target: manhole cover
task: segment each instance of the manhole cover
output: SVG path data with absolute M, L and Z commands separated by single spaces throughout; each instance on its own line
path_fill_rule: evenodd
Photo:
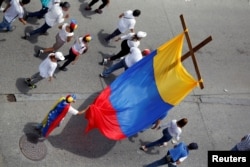
M 31 134 L 26 134 L 21 137 L 19 141 L 19 146 L 21 151 L 25 157 L 29 159 L 34 161 L 38 161 L 44 159 L 47 153 L 47 148 L 44 142 L 39 140 L 38 137 L 38 135 L 29 133 Z

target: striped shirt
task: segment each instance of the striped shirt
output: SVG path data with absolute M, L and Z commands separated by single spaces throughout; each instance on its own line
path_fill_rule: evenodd
M 242 141 L 237 144 L 237 149 L 240 151 L 250 151 L 250 134 L 249 134 L 245 136 L 244 136 L 242 140 L 240 140 Z

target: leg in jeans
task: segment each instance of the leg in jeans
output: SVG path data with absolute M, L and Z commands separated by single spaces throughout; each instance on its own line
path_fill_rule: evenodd
M 40 18 L 44 17 L 44 16 L 47 12 L 48 11 L 48 7 L 42 7 L 42 9 L 38 11 L 34 12 L 32 12 L 28 13 L 28 16 L 26 17 L 35 17 Z
M 31 75 L 30 81 L 31 79 L 30 84 L 33 85 L 42 80 L 43 79 L 44 79 L 41 75 L 40 77 L 40 72 L 37 72 L 37 73 L 32 76 Z
M 161 166 L 166 164 L 170 164 L 167 160 L 167 159 L 164 155 L 164 157 L 147 165 L 144 167 L 156 167 Z
M 106 37 L 105 40 L 108 41 L 117 36 L 121 34 L 120 30 L 117 28 L 114 32 Z
M 102 74 L 105 78 L 106 77 L 113 72 L 121 68 L 127 68 L 127 66 L 125 62 L 125 59 L 124 59 L 119 62 L 113 65 L 109 68 L 103 71 Z
M 237 145 L 236 145 L 230 150 L 233 151 L 239 151 L 237 147 Z
M 46 33 L 49 28 L 52 28 L 45 22 L 41 27 L 35 30 L 34 30 L 29 33 L 30 35 L 30 36 L 40 33 L 41 34 Z
M 5 28 L 9 31 L 11 28 L 11 23 L 8 22 L 5 18 L 4 16 L 3 19 L 3 20 L 0 24 L 0 30 L 3 30 Z
M 122 57 L 127 55 L 130 51 L 130 49 L 127 43 L 127 40 L 123 40 L 121 44 L 121 51 L 115 55 L 111 57 L 110 58 L 111 61 L 115 60 Z

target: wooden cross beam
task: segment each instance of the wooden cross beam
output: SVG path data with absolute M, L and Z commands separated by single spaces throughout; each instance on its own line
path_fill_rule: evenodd
M 184 61 L 187 57 L 191 56 L 192 58 L 193 63 L 195 68 L 196 73 L 199 81 L 201 81 L 202 77 L 201 79 L 201 74 L 200 74 L 198 66 L 194 53 L 195 52 L 212 40 L 212 37 L 210 36 L 199 44 L 194 48 L 192 48 L 191 40 L 190 40 L 188 32 L 186 26 L 183 15 L 180 15 L 181 22 L 183 27 L 184 33 L 185 31 L 185 36 L 188 44 L 189 50 L 189 52 L 188 52 L 182 56 L 181 61 Z M 204 87 L 204 86 L 203 82 L 199 82 L 200 88 L 203 89 Z

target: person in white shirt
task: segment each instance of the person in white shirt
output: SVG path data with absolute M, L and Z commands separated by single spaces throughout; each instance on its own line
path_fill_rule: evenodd
M 16 0 L 11 0 L 7 5 L 3 11 L 4 13 L 3 21 L 0 24 L 0 30 L 2 30 L 6 29 L 6 31 L 12 31 L 13 29 L 12 25 L 11 27 L 12 21 L 13 23 L 18 16 L 19 21 L 23 23 L 25 26 L 26 22 L 23 18 L 24 13 L 23 6 L 30 3 L 30 0 L 20 0 L 22 1 Z
M 147 36 L 147 33 L 142 31 L 138 31 L 137 33 L 130 33 L 122 36 L 117 39 L 116 40 L 116 41 L 123 40 L 121 44 L 121 48 L 120 52 L 119 52 L 115 55 L 107 58 L 103 58 L 102 62 L 98 63 L 101 65 L 104 65 L 108 63 L 108 61 L 113 61 L 126 55 L 130 52 L 130 48 L 133 47 L 139 47 L 141 39 Z
M 88 43 L 91 41 L 92 37 L 88 34 L 83 37 L 78 37 L 80 38 L 76 39 L 72 47 L 70 48 L 69 53 L 69 54 L 65 56 L 65 60 L 67 60 L 59 69 L 63 71 L 67 71 L 68 69 L 65 67 L 67 66 L 71 63 L 73 66 L 78 59 L 79 59 L 80 55 L 86 53 L 88 49 Z
M 39 72 L 30 77 L 25 79 L 26 84 L 31 88 L 36 88 L 37 86 L 35 84 L 45 78 L 49 78 L 49 81 L 52 81 L 53 76 L 56 68 L 57 66 L 57 62 L 58 60 L 61 61 L 65 59 L 62 53 L 60 52 L 55 52 L 57 53 L 52 53 L 48 55 L 48 57 L 44 60 L 42 62 L 39 66 Z
M 148 150 L 148 148 L 156 146 L 167 146 L 167 142 L 173 139 L 172 142 L 175 143 L 176 143 L 176 139 L 178 141 L 180 139 L 180 135 L 182 132 L 182 128 L 188 123 L 188 119 L 187 118 L 183 118 L 178 121 L 174 120 L 164 125 L 160 126 L 159 127 L 158 129 L 162 128 L 166 128 L 162 130 L 163 136 L 159 139 L 153 142 L 147 144 L 140 147 L 141 150 L 146 151 Z
M 114 31 L 112 34 L 108 35 L 105 39 L 106 42 L 108 42 L 115 37 L 121 34 L 126 32 L 126 31 L 130 30 L 130 32 L 134 32 L 134 28 L 136 23 L 136 19 L 135 18 L 140 16 L 141 12 L 141 11 L 137 9 L 133 11 L 131 10 L 129 10 L 119 15 L 120 20 L 119 20 L 118 24 L 118 28 L 115 30 Z
M 60 2 L 60 0 L 55 0 L 53 5 L 48 11 L 45 15 L 45 23 L 39 28 L 30 32 L 26 32 L 24 37 L 23 38 L 23 39 L 27 39 L 31 36 L 36 35 L 34 34 L 39 34 L 39 35 L 47 33 L 47 30 L 57 24 L 65 22 L 63 21 L 69 17 L 69 14 L 66 14 L 65 17 L 63 12 L 67 12 L 68 11 L 70 7 L 70 3 L 68 2 Z
M 65 42 L 70 42 L 72 38 L 74 35 L 74 31 L 77 27 L 77 23 L 75 19 L 72 19 L 70 24 L 66 23 L 63 24 L 58 27 L 61 30 L 57 33 L 56 37 L 56 41 L 53 45 L 52 47 L 47 48 L 39 50 L 37 54 L 35 55 L 38 57 L 43 53 L 48 53 L 57 51 L 57 50 L 63 46 Z
M 121 68 L 125 68 L 125 70 L 126 70 L 132 66 L 143 58 L 143 56 L 147 56 L 141 54 L 146 52 L 143 51 L 142 53 L 141 51 L 139 48 L 135 47 L 131 47 L 130 49 L 130 53 L 127 55 L 126 55 L 124 59 L 123 59 L 119 62 L 113 65 L 107 69 L 102 72 L 99 76 L 103 78 L 109 77 L 108 76 L 108 75 L 117 70 Z

